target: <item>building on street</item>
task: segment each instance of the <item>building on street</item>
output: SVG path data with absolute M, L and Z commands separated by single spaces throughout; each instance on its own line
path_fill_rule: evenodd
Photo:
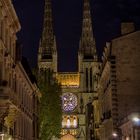
M 139 103 L 140 95 L 139 93 L 140 89 L 139 85 L 140 77 L 139 70 L 140 72 L 140 50 L 139 45 L 140 47 L 140 41 L 139 39 L 140 35 L 140 31 L 135 31 L 134 28 L 133 23 L 122 23 L 121 27 L 122 35 L 114 39 L 110 42 L 106 44 L 106 48 L 105 46 L 103 56 L 102 63 L 100 69 L 100 74 L 97 93 L 97 100 L 93 100 L 94 109 L 95 123 L 97 121 L 98 127 L 94 129 L 98 139 L 103 140 L 107 140 L 115 138 L 126 140 L 134 140 L 134 135 L 139 139 L 139 131 L 140 124 L 136 126 L 130 118 L 131 114 L 140 114 L 140 101 Z M 137 117 L 138 120 L 140 116 L 135 116 Z M 100 117 L 97 119 L 96 116 Z
M 40 93 L 38 88 L 33 78 L 30 73 L 26 71 L 29 70 L 24 62 L 21 57 L 21 46 L 17 42 L 17 38 L 16 34 L 20 29 L 21 27 L 14 9 L 11 0 L 0 0 L 0 139 L 11 139 L 9 138 L 16 140 L 37 140 L 38 138 L 38 122 L 37 124 L 38 118 L 38 114 L 37 116 L 38 108 L 37 109 L 38 101 L 38 96 Z

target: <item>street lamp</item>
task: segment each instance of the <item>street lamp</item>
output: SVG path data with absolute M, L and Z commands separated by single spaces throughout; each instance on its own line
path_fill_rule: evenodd
M 140 118 L 136 116 L 132 118 L 132 120 L 136 125 L 140 125 Z
M 109 139 L 112 140 L 118 140 L 118 136 L 119 136 L 117 131 L 116 131 L 112 132 L 112 133 Z
M 118 134 L 115 132 L 113 132 L 112 135 L 114 138 L 118 137 Z
M 133 125 L 133 139 L 135 140 L 139 140 L 139 137 L 136 132 L 140 129 L 140 114 L 138 113 L 133 113 L 129 116 L 129 120 L 132 121 Z
M 120 129 L 117 129 L 113 131 L 111 137 L 112 140 L 121 140 L 122 138 L 122 134 Z
M 140 114 L 138 113 L 133 113 L 129 116 L 129 120 L 130 120 L 136 125 L 140 125 Z
M 0 135 L 2 138 L 2 140 L 4 140 L 4 133 L 0 133 Z

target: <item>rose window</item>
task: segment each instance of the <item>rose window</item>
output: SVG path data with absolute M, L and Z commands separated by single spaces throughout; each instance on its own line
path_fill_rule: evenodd
M 62 106 L 64 111 L 69 112 L 67 111 L 72 111 L 76 108 L 77 104 L 77 96 L 71 93 L 65 93 L 62 97 Z

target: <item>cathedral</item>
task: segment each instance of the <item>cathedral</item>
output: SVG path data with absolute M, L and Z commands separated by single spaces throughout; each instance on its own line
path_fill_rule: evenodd
M 58 59 L 56 39 L 53 30 L 53 26 L 52 11 L 51 0 L 45 0 L 44 17 L 44 21 L 42 37 L 40 43 L 38 55 L 38 65 L 39 69 L 45 69 L 43 70 L 49 69 L 53 71 L 54 75 L 62 86 L 62 109 L 63 113 L 62 120 L 62 130 L 61 134 L 63 139 L 68 139 L 68 137 L 72 139 L 87 140 L 91 139 L 92 135 L 92 124 L 93 114 L 92 101 L 96 93 L 97 87 L 97 80 L 98 66 L 96 50 L 95 39 L 93 33 L 91 16 L 90 5 L 90 0 L 83 0 L 83 13 L 82 28 L 82 32 L 79 43 L 79 49 L 77 58 L 78 60 L 78 72 L 59 72 L 57 69 L 57 59 Z

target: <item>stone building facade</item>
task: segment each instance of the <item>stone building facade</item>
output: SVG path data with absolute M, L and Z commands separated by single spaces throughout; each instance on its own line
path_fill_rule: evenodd
M 139 62 L 140 56 L 140 39 L 139 41 L 140 35 L 140 31 L 133 31 L 134 28 L 132 23 L 123 23 L 122 26 L 122 36 L 119 37 L 114 39 L 109 43 L 106 44 L 103 55 L 103 62 L 101 65 L 100 70 L 100 74 L 97 94 L 98 100 L 95 102 L 93 102 L 94 107 L 95 111 L 95 116 L 97 115 L 99 116 L 99 120 L 97 121 L 98 125 L 99 123 L 98 128 L 95 128 L 95 134 L 97 134 L 97 139 L 105 140 L 114 139 L 114 138 L 119 139 L 125 138 L 125 140 L 129 139 L 132 140 L 132 135 L 131 138 L 127 135 L 126 134 L 131 132 L 125 132 L 131 130 L 133 125 L 132 124 L 131 126 L 132 122 L 129 117 L 131 114 L 140 112 L 140 101 L 139 103 L 140 96 L 140 92 L 139 94 L 140 88 L 139 84 L 140 78 L 140 73 L 139 75 L 140 67 L 140 60 Z M 128 122 L 129 120 L 130 124 L 128 129 L 128 127 Z M 95 106 L 98 106 L 99 111 L 95 108 L 98 108 Z M 127 121 L 124 121 L 127 117 Z
M 42 36 L 40 43 L 38 55 L 38 64 L 39 70 L 45 70 L 49 69 L 49 70 L 53 71 L 54 75 L 62 85 L 62 93 L 63 91 L 62 100 L 63 111 L 62 122 L 62 139 L 68 139 L 68 136 L 74 139 L 84 140 L 88 140 L 93 139 L 93 112 L 92 100 L 96 91 L 97 87 L 97 80 L 98 66 L 96 50 L 95 39 L 93 34 L 91 17 L 90 10 L 90 4 L 89 0 L 84 0 L 83 7 L 83 13 L 82 32 L 79 44 L 78 59 L 78 72 L 58 72 L 57 67 L 57 46 L 53 29 L 51 0 L 46 0 L 45 3 L 44 20 L 44 24 Z
M 140 31 L 136 31 L 125 35 L 126 36 L 122 36 L 122 37 L 112 41 L 112 51 L 112 55 L 116 56 L 116 74 L 118 78 L 117 79 L 117 85 L 118 105 L 118 115 L 119 121 L 118 123 L 122 125 L 125 118 L 128 118 L 129 122 L 133 124 L 132 120 L 133 119 L 128 117 L 130 116 L 134 113 L 140 113 L 140 101 L 139 103 L 140 95 L 140 88 L 139 86 L 140 76 L 139 72 L 140 68 L 140 61 L 139 63 L 140 55 L 140 47 L 139 49 L 140 42 L 139 37 L 140 39 Z M 135 139 L 136 140 L 140 139 L 140 134 L 136 133 L 137 137 L 131 136 L 131 139 Z M 135 125 L 128 125 L 132 127 L 129 128 L 131 129 L 136 126 Z M 140 116 L 138 116 L 139 118 L 140 120 Z M 140 128 L 140 123 L 139 126 Z
M 21 28 L 16 14 L 13 6 L 11 0 L 0 0 L 0 139 L 10 139 L 10 138 L 14 140 L 37 140 L 38 138 L 37 132 L 38 132 L 37 120 L 38 120 L 37 112 L 38 96 L 40 94 L 36 84 L 35 83 L 28 75 L 25 70 L 21 62 L 21 56 L 20 47 L 17 42 L 17 38 L 16 34 L 20 29 Z

